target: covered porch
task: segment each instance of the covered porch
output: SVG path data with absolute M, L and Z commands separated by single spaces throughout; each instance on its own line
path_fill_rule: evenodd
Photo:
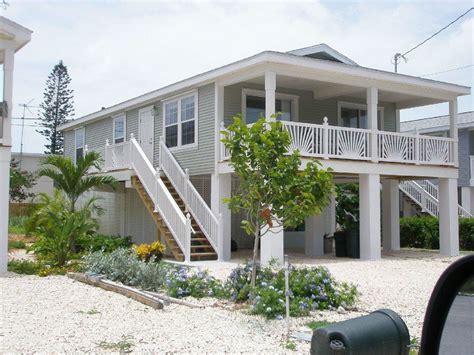
M 445 255 L 459 255 L 458 228 L 457 179 L 458 173 L 457 96 L 462 94 L 458 89 L 421 79 L 387 73 L 383 73 L 387 78 L 371 78 L 355 75 L 359 68 L 348 69 L 343 75 L 327 72 L 328 68 L 303 70 L 280 65 L 273 65 L 262 72 L 253 71 L 243 80 L 241 75 L 223 80 L 216 85 L 216 132 L 223 130 L 232 120 L 234 114 L 242 112 L 243 119 L 248 125 L 260 114 L 270 120 L 275 113 L 280 112 L 280 117 L 292 140 L 290 149 L 300 151 L 304 164 L 315 158 L 319 160 L 324 168 L 331 168 L 336 179 L 358 182 L 360 190 L 359 207 L 360 258 L 364 260 L 379 260 L 383 252 L 399 251 L 400 247 L 399 216 L 399 185 L 401 181 L 421 179 L 439 179 L 440 254 Z M 416 134 L 399 134 L 400 110 L 442 102 L 448 103 L 450 114 L 450 128 L 449 137 L 435 137 Z M 216 137 L 216 172 L 212 178 L 211 206 L 214 212 L 222 214 L 224 240 L 228 240 L 229 245 L 235 229 L 232 225 L 234 219 L 221 199 L 232 194 L 232 168 L 228 163 L 229 153 L 220 142 L 220 135 Z M 334 206 L 328 206 L 330 210 L 306 220 L 306 228 L 299 238 L 304 238 L 304 254 L 320 258 L 324 253 L 324 235 L 335 233 Z M 262 238 L 260 257 L 264 264 L 272 259 L 283 260 L 289 233 L 282 230 Z M 231 256 L 229 251 L 223 260 L 229 260 Z

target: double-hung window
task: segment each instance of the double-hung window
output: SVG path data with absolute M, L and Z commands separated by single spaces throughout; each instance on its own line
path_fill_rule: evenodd
M 243 89 L 242 101 L 243 105 L 242 111 L 245 117 L 245 121 L 248 125 L 254 123 L 260 118 L 265 116 L 265 95 L 264 91 L 248 89 Z M 279 113 L 278 120 L 285 121 L 297 121 L 298 98 L 297 96 L 284 94 L 276 93 L 275 108 L 276 113 Z
M 125 133 L 126 120 L 125 115 L 121 115 L 116 117 L 113 119 L 113 140 L 114 144 L 122 143 L 125 141 L 125 137 L 126 131 Z
M 197 92 L 189 94 L 173 99 L 164 102 L 164 126 L 165 142 L 168 148 L 185 147 L 191 147 L 197 144 Z
M 348 103 L 339 103 L 339 109 L 340 125 L 346 127 L 355 128 L 368 129 L 368 123 L 367 106 L 362 104 Z M 383 109 L 379 106 L 377 113 L 378 130 L 383 130 Z
M 76 164 L 80 159 L 84 158 L 85 137 L 85 130 L 84 128 L 80 128 L 75 130 L 75 154 L 74 156 Z

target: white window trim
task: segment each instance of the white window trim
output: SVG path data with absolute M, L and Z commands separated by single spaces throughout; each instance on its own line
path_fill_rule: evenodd
M 166 125 L 165 108 L 166 104 L 177 101 L 178 103 L 178 119 L 177 123 L 178 127 L 178 139 L 177 146 L 167 148 L 171 151 L 177 151 L 190 149 L 194 149 L 198 147 L 198 126 L 199 128 L 198 109 L 199 104 L 198 99 L 198 90 L 194 90 L 170 97 L 162 101 L 162 108 L 163 134 L 162 134 L 165 141 L 166 141 Z M 181 145 L 181 141 L 182 135 L 181 131 L 182 127 L 181 116 L 181 100 L 190 96 L 194 96 L 194 116 L 195 128 L 195 139 L 194 143 L 183 145 Z
M 291 108 L 293 114 L 294 112 L 294 117 L 291 118 L 293 122 L 299 122 L 299 96 L 295 95 L 288 94 L 276 92 L 274 98 L 282 100 L 291 100 Z M 246 122 L 246 99 L 248 95 L 253 96 L 261 97 L 265 98 L 265 91 L 245 88 L 242 89 L 241 109 L 243 122 Z
M 116 122 L 119 119 L 123 119 L 124 123 L 124 142 L 127 141 L 126 122 L 126 115 L 127 114 L 123 113 L 115 116 L 113 116 L 113 143 L 116 144 L 115 128 Z
M 75 129 L 74 130 L 74 164 L 77 164 L 77 148 L 78 150 L 77 144 L 77 140 L 76 138 L 77 132 L 82 130 L 83 131 L 83 135 L 82 144 L 83 154 L 85 154 L 85 134 L 86 134 L 84 125 Z
M 338 101 L 338 126 L 342 126 L 343 124 L 341 114 L 341 108 L 358 109 L 366 110 L 367 112 L 367 105 L 358 103 L 342 101 Z M 378 130 L 383 131 L 384 131 L 385 127 L 384 114 L 384 107 L 382 106 L 377 106 L 377 110 L 381 112 L 381 127 L 378 127 Z

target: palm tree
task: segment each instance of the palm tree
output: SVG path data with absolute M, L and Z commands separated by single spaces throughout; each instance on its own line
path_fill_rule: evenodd
M 38 176 L 46 176 L 50 178 L 54 181 L 56 187 L 64 193 L 69 201 L 70 212 L 75 212 L 77 201 L 82 194 L 94 188 L 106 186 L 110 186 L 114 188 L 116 184 L 116 179 L 111 176 L 101 175 L 89 175 L 88 172 L 93 167 L 100 171 L 100 164 L 102 160 L 99 153 L 92 151 L 86 154 L 83 158 L 79 158 L 76 164 L 68 157 L 56 155 L 48 155 L 41 163 L 40 169 L 38 171 Z

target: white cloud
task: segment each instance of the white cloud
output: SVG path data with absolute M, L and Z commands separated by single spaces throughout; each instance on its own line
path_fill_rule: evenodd
M 199 73 L 268 49 L 284 51 L 323 42 L 332 46 L 364 66 L 392 70 L 391 58 L 395 52 L 407 50 L 453 19 L 470 6 L 469 2 L 408 3 L 376 2 L 294 2 L 190 3 L 138 2 L 123 3 L 113 2 L 13 2 L 5 15 L 33 30 L 33 40 L 18 53 L 15 71 L 14 99 L 16 103 L 28 102 L 33 97 L 36 105 L 41 102 L 45 81 L 54 64 L 62 59 L 69 68 L 75 93 L 76 116 L 80 116 Z M 472 35 L 473 21 L 471 16 L 412 53 L 407 64 L 401 63 L 400 71 L 409 74 L 420 75 L 473 63 Z M 471 86 L 474 82 L 471 69 L 430 77 Z M 44 142 L 31 126 L 26 128 L 25 151 L 42 151 Z M 404 113 L 404 117 L 420 117 L 443 112 L 447 108 L 434 106 Z M 473 110 L 472 96 L 460 100 L 460 110 Z M 14 127 L 14 150 L 19 150 L 19 128 Z M 14 116 L 22 113 L 15 107 Z

